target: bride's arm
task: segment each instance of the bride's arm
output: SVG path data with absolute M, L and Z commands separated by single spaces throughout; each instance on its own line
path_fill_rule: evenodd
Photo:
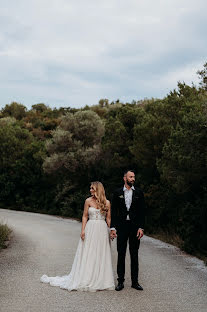
M 88 215 L 89 201 L 87 198 L 85 201 L 83 214 L 82 219 L 82 226 L 81 235 L 81 239 L 84 240 L 85 236 L 85 227 L 88 220 Z
M 109 208 L 107 212 L 106 218 L 106 222 L 108 226 L 109 227 L 110 227 L 111 221 L 111 206 L 110 201 L 107 201 L 107 207 Z

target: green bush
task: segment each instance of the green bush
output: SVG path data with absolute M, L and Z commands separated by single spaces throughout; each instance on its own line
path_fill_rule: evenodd
M 9 227 L 5 224 L 0 224 L 0 248 L 4 248 L 6 247 L 5 243 L 6 239 L 7 241 L 11 232 L 11 228 L 10 230 Z

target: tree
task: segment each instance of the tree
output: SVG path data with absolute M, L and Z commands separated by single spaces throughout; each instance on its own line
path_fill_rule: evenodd
M 51 108 L 47 106 L 43 103 L 40 103 L 32 105 L 32 110 L 34 110 L 34 111 L 42 113 L 48 110 L 51 111 Z
M 103 159 L 105 163 L 105 166 L 109 172 L 109 174 L 115 170 L 122 171 L 126 168 L 135 166 L 134 158 L 130 150 L 133 140 L 133 130 L 139 115 L 141 117 L 143 113 L 142 109 L 132 104 L 128 104 L 124 105 L 119 103 L 117 104 L 113 104 L 112 107 L 109 107 L 106 117 L 105 131 L 105 135 L 102 142 L 103 154 Z
M 168 140 L 164 145 L 162 158 L 157 161 L 161 176 L 167 182 L 179 193 L 184 193 L 195 190 L 201 186 L 207 178 L 207 162 L 206 164 L 207 156 L 207 116 L 205 112 L 200 112 L 198 113 L 193 111 L 183 117 L 182 125 L 177 126 L 172 132 Z
M 206 92 L 207 90 L 207 62 L 202 66 L 204 67 L 203 70 L 197 71 L 197 75 L 198 74 L 201 81 L 200 80 L 200 84 L 201 88 L 205 90 Z
M 206 111 L 192 111 L 183 117 L 182 124 L 177 126 L 172 132 L 168 140 L 165 144 L 163 150 L 163 155 L 161 159 L 156 162 L 161 175 L 161 179 L 166 185 L 166 189 L 170 187 L 176 196 L 176 201 L 174 207 L 174 222 L 177 226 L 177 232 L 184 241 L 184 249 L 189 252 L 193 252 L 198 251 L 203 253 L 207 253 L 207 234 L 206 230 L 207 226 L 207 143 L 207 116 Z M 169 211 L 168 205 L 167 210 Z
M 64 215 L 76 217 L 82 215 L 83 200 L 86 196 L 88 184 L 96 171 L 101 151 L 101 140 L 104 134 L 104 123 L 96 113 L 86 110 L 88 111 L 79 111 L 74 114 L 69 113 L 62 117 L 59 127 L 53 131 L 51 139 L 47 141 L 46 146 L 48 154 L 44 162 L 43 167 L 45 172 L 56 180 L 57 189 L 56 198 L 62 214 Z
M 49 154 L 44 163 L 44 170 L 48 173 L 53 173 L 64 172 L 64 176 L 74 173 L 81 172 L 81 170 L 85 170 L 95 162 L 100 153 L 100 145 L 102 137 L 104 133 L 104 125 L 98 115 L 91 111 L 80 111 L 74 114 L 68 114 L 62 117 L 59 127 L 52 133 L 52 138 L 47 141 L 46 147 Z
M 20 127 L 18 123 L 13 123 L 15 124 L 1 122 L 0 133 L 0 201 L 6 204 L 6 206 L 18 207 L 20 209 L 24 209 L 24 207 L 31 209 L 39 207 L 39 199 L 41 198 L 40 191 L 44 189 L 42 185 L 42 157 L 44 157 L 44 148 L 42 143 L 35 140 L 31 133 L 27 130 Z
M 145 113 L 141 119 L 137 120 L 134 129 L 133 143 L 130 148 L 130 149 L 140 166 L 147 168 L 152 168 L 152 170 L 156 170 L 156 159 L 161 157 L 162 152 L 162 148 L 167 139 L 170 134 L 172 127 L 168 122 L 168 120 L 161 115 L 159 110 L 159 106 L 157 106 L 156 114 L 153 115 L 149 113 Z
M 24 117 L 22 126 L 26 128 L 30 131 L 32 132 L 33 136 L 41 140 L 45 140 L 51 137 L 51 134 L 52 130 L 56 129 L 57 125 L 59 124 L 59 120 L 58 116 L 61 115 L 61 112 L 56 110 L 56 109 L 52 110 L 42 103 L 38 104 L 36 104 L 32 106 L 34 108 L 27 112 L 27 113 L 26 117 Z
M 109 100 L 107 99 L 100 99 L 99 102 L 99 106 L 102 107 L 108 107 L 109 105 Z
M 27 108 L 23 105 L 19 103 L 15 102 L 10 103 L 12 104 L 7 104 L 1 111 L 3 117 L 13 117 L 18 120 L 21 120 L 24 116 L 25 118 L 26 114 Z

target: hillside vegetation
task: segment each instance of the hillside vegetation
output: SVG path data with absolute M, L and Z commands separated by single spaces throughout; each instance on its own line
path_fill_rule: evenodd
M 43 103 L 35 104 L 28 110 L 24 105 L 14 102 L 3 107 L 0 113 L 0 203 L 1 207 L 81 218 L 84 200 L 89 194 L 89 186 L 91 181 L 98 180 L 102 181 L 106 189 L 107 196 L 110 200 L 114 189 L 122 184 L 123 169 L 132 168 L 136 170 L 136 183 L 144 190 L 147 207 L 146 232 L 152 235 L 162 233 L 173 240 L 173 236 L 182 248 L 188 252 L 207 256 L 207 62 L 199 73 L 200 79 L 200 87 L 179 82 L 177 88 L 161 99 L 147 99 L 130 103 L 110 102 L 106 99 L 101 99 L 97 105 L 87 106 L 80 109 L 69 108 L 51 108 Z

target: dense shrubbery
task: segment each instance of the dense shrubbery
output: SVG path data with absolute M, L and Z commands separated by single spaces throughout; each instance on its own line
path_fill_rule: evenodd
M 12 231 L 11 230 L 7 225 L 8 224 L 4 224 L 0 223 L 0 249 L 5 248 L 7 247 L 6 242 L 8 239 L 9 241 L 9 237 Z
M 148 233 L 165 232 L 172 235 L 176 233 L 183 244 L 183 248 L 189 252 L 207 254 L 207 120 L 207 109 L 206 76 L 207 64 L 204 64 L 204 70 L 199 72 L 201 83 L 201 87 L 189 86 L 184 83 L 178 83 L 178 88 L 162 99 L 152 99 L 129 103 L 111 102 L 106 99 L 100 100 L 99 104 L 78 109 L 64 108 L 52 109 L 41 103 L 34 105 L 29 111 L 22 105 L 14 102 L 1 110 L 0 117 L 0 198 L 1 206 L 24 210 L 35 211 L 79 218 L 81 218 L 84 200 L 88 195 L 89 181 L 100 180 L 104 183 L 108 197 L 110 198 L 114 188 L 122 184 L 122 173 L 125 168 L 132 168 L 136 170 L 137 183 L 143 188 L 148 208 L 146 225 Z

